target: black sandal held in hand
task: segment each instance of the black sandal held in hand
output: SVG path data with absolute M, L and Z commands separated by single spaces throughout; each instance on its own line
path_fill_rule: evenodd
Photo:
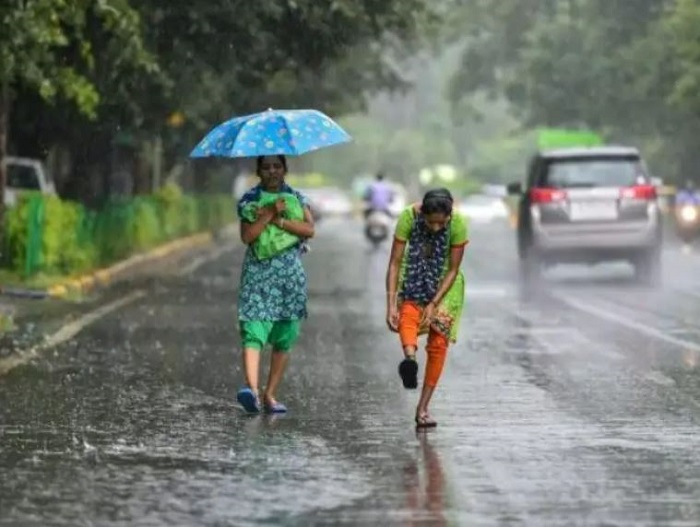
M 405 389 L 416 389 L 418 385 L 417 377 L 418 375 L 418 362 L 413 358 L 406 358 L 399 364 L 399 373 Z

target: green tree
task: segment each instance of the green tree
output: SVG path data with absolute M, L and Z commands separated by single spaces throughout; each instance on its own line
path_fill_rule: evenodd
M 19 92 L 37 93 L 48 105 L 67 100 L 87 119 L 96 119 L 100 98 L 99 87 L 90 79 L 90 73 L 100 68 L 102 57 L 97 61 L 92 40 L 96 27 L 100 28 L 101 34 L 113 35 L 119 43 L 112 46 L 113 50 L 118 50 L 122 60 L 135 50 L 141 51 L 138 27 L 138 17 L 126 0 L 117 0 L 96 2 L 60 0 L 9 0 L 0 5 L 0 228 L 4 201 L 5 177 L 4 162 L 8 141 L 8 117 L 12 111 L 13 95 Z
M 144 147 L 162 140 L 168 167 L 180 163 L 194 143 L 215 124 L 236 114 L 263 110 L 268 107 L 313 106 L 332 114 L 362 110 L 365 94 L 380 89 L 406 88 L 401 70 L 390 59 L 408 54 L 424 30 L 437 19 L 432 4 L 424 0 L 377 2 L 373 0 L 337 0 L 320 4 L 311 0 L 262 0 L 258 2 L 211 4 L 202 0 L 175 0 L 165 3 L 158 0 L 145 0 L 130 3 L 142 23 L 136 36 L 156 61 L 158 70 L 144 66 L 144 49 L 123 44 L 106 26 L 94 24 L 89 35 L 93 54 L 102 58 L 92 69 L 80 69 L 101 96 L 92 121 L 70 106 L 43 106 L 43 124 L 22 128 L 23 146 L 42 151 L 36 144 L 68 143 L 69 150 L 83 162 L 74 174 L 72 187 L 82 191 L 96 170 L 106 175 L 116 138 L 125 143 L 139 166 L 144 166 Z M 37 100 L 30 91 L 22 93 L 22 111 L 26 116 L 36 115 Z M 174 111 L 185 118 L 174 127 L 168 124 Z
M 312 0 L 264 1 L 246 4 L 245 10 L 236 4 L 210 6 L 204 2 L 176 0 L 165 5 L 158 0 L 144 0 L 138 8 L 147 22 L 147 40 L 171 80 L 171 88 L 164 93 L 161 115 L 155 121 L 163 122 L 166 113 L 175 109 L 183 111 L 187 118 L 186 124 L 178 133 L 181 144 L 175 145 L 178 154 L 182 156 L 182 144 L 190 145 L 217 122 L 237 114 L 259 111 L 269 107 L 313 106 L 334 114 L 362 108 L 364 94 L 376 89 L 402 86 L 401 75 L 385 58 L 388 50 L 397 52 L 414 40 L 433 15 L 428 2 L 421 0 L 376 2 L 371 0 L 337 0 L 327 3 L 319 3 Z
M 451 82 L 450 97 L 455 104 L 479 91 L 505 96 L 526 126 L 545 125 L 593 128 L 605 134 L 611 141 L 636 143 L 649 153 L 655 169 L 678 176 L 694 169 L 700 161 L 695 142 L 700 123 L 697 118 L 697 88 L 700 84 L 700 34 L 697 29 L 700 18 L 699 2 L 695 0 L 641 0 L 633 2 L 612 2 L 604 0 L 529 0 L 522 2 L 503 2 L 496 6 L 484 0 L 467 0 L 460 3 L 455 32 L 463 39 L 465 46 L 460 69 Z

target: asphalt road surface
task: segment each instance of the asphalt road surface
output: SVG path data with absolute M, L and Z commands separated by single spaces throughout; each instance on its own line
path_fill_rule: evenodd
M 242 379 L 234 307 L 241 250 L 233 249 L 189 272 L 185 266 L 159 280 L 135 284 L 136 292 L 73 330 L 64 330 L 51 346 L 0 378 L 0 526 L 349 525 L 584 526 L 700 525 L 700 258 L 669 247 L 664 256 L 664 285 L 659 291 L 639 288 L 625 265 L 552 270 L 532 297 L 523 298 L 516 281 L 513 232 L 505 225 L 474 225 L 466 258 L 467 304 L 459 342 L 453 347 L 431 411 L 440 424 L 434 432 L 417 434 L 412 421 L 417 392 L 403 390 L 396 371 L 401 355 L 396 337 L 385 330 L 383 281 L 388 247 L 372 252 L 363 241 L 359 223 L 331 219 L 322 223 L 306 262 L 310 280 L 310 316 L 279 397 L 292 411 L 283 417 L 244 416 L 234 400 Z

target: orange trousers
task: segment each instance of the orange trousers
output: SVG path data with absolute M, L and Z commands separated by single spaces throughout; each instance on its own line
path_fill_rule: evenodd
M 425 372 L 424 385 L 435 388 L 437 385 L 443 369 L 446 358 L 449 342 L 448 337 L 430 328 L 426 350 L 428 359 Z M 418 348 L 418 335 L 423 309 L 415 303 L 411 302 L 403 302 L 400 309 L 399 326 L 399 334 L 402 346 Z

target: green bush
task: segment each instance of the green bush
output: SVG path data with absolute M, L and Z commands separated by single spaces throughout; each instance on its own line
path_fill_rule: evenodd
M 217 229 L 234 222 L 236 218 L 236 214 L 235 207 L 230 197 L 223 195 L 216 195 L 218 196 L 213 196 L 206 201 L 207 210 L 209 211 L 209 216 L 207 219 L 207 227 L 211 229 Z
M 167 238 L 164 234 L 166 230 L 161 220 L 162 215 L 159 215 L 157 202 L 153 199 L 140 197 L 135 199 L 132 205 L 132 217 L 128 223 L 130 243 L 128 248 L 132 251 L 143 251 L 152 248 Z
M 130 252 L 132 247 L 132 237 L 129 232 L 129 225 L 131 221 L 133 207 L 130 201 L 123 199 L 110 200 L 101 210 L 95 212 L 94 228 L 88 234 L 90 241 L 96 248 L 99 263 L 103 265 L 127 256 Z
M 6 245 L 10 257 L 9 266 L 13 269 L 28 275 L 40 270 L 49 273 L 82 272 L 94 265 L 96 253 L 91 243 L 81 244 L 79 238 L 82 215 L 82 207 L 74 203 L 62 201 L 54 196 L 44 196 L 38 193 L 26 193 L 21 196 L 16 206 L 9 209 L 6 218 Z
M 30 209 L 29 201 L 27 195 L 21 195 L 14 207 L 6 210 L 5 215 L 5 225 L 4 242 L 5 246 L 3 262 L 4 266 L 14 269 L 19 271 L 23 269 L 26 258 L 27 250 Z
M 235 220 L 233 197 L 229 195 L 211 195 L 193 196 L 184 194 L 176 185 L 168 184 L 152 195 L 126 199 L 112 199 L 99 210 L 87 210 L 82 205 L 35 193 L 28 193 L 20 197 L 17 205 L 7 211 L 4 266 L 28 276 L 41 272 L 69 275 L 89 270 L 101 265 L 106 265 L 179 237 L 221 228 Z
M 166 239 L 171 239 L 180 233 L 181 203 L 183 194 L 180 188 L 176 185 L 172 183 L 168 183 L 159 189 L 154 195 L 160 211 L 160 219 Z
M 183 196 L 180 203 L 181 211 L 181 228 L 180 233 L 183 235 L 187 235 L 195 233 L 200 228 L 199 221 L 199 216 L 197 200 L 191 196 Z
M 58 197 L 49 197 L 44 199 L 45 203 L 42 242 L 42 266 L 45 271 L 59 273 L 84 271 L 94 264 L 95 253 L 93 244 L 80 245 L 78 237 L 80 233 L 80 223 L 82 219 L 82 206 L 74 203 L 61 201 Z

